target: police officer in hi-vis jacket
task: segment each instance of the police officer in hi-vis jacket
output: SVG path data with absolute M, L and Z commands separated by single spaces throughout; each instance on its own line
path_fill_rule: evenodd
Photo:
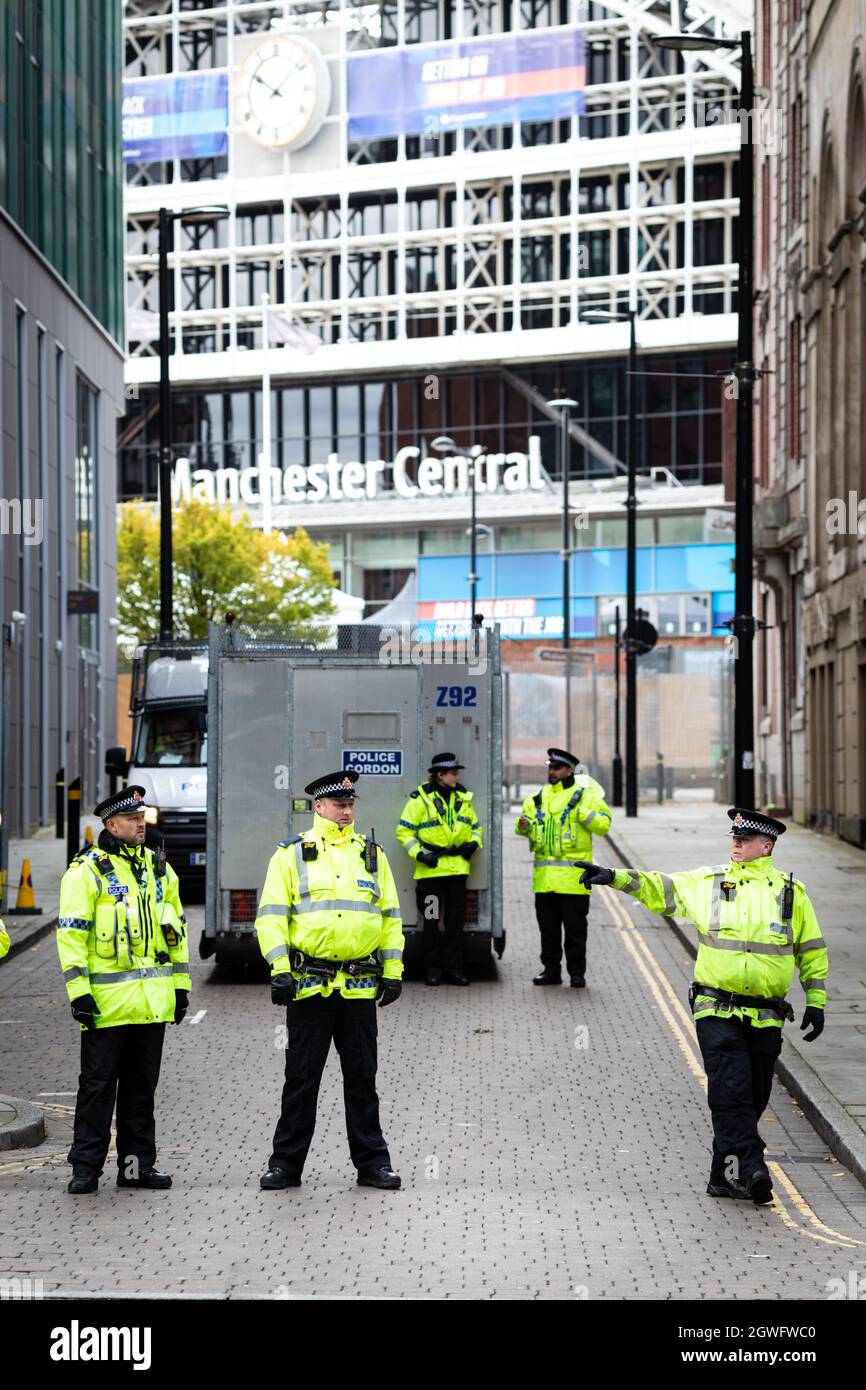
M 255 926 L 261 951 L 271 968 L 271 1000 L 287 1010 L 287 1040 L 284 1087 L 268 1170 L 259 1181 L 264 1191 L 298 1187 L 315 1126 L 319 1085 L 332 1040 L 341 1061 L 349 1149 L 359 1185 L 396 1190 L 402 1182 L 394 1170 L 380 1124 L 377 1091 L 377 1009 L 395 1002 L 401 995 L 403 940 L 401 915 L 395 883 L 384 850 L 354 829 L 356 771 L 339 771 L 322 776 L 304 788 L 315 804 L 313 824 L 306 832 L 281 842 L 268 866 Z
M 72 1013 L 81 1030 L 81 1070 L 76 1104 L 73 1143 L 67 1158 L 74 1168 L 68 1190 L 76 1195 L 96 1192 L 109 1147 L 111 1119 L 116 1104 L 118 1187 L 163 1189 L 171 1186 L 171 1176 L 156 1170 L 154 1096 L 159 1075 L 166 1022 L 179 1024 L 187 1012 L 190 987 L 187 929 L 175 872 L 158 851 L 145 847 L 145 788 L 131 785 L 102 801 L 93 812 L 105 822 L 96 844 L 77 854 L 61 880 L 57 946 Z
M 566 967 L 572 988 L 585 987 L 587 931 L 590 889 L 583 884 L 575 863 L 592 852 L 592 836 L 606 836 L 612 820 L 601 785 L 588 775 L 575 774 L 579 760 L 568 751 L 552 747 L 548 751 L 548 785 L 526 800 L 515 826 L 516 834 L 528 838 L 534 856 L 533 875 L 536 915 L 540 933 L 542 971 L 533 978 L 533 985 L 560 985 L 564 937 Z
M 670 874 L 606 868 L 590 863 L 582 865 L 586 882 L 609 885 L 632 896 L 653 912 L 686 918 L 697 927 L 699 942 L 690 1000 L 708 1082 L 707 1097 L 715 1133 L 707 1195 L 719 1198 L 742 1198 L 761 1204 L 772 1200 L 772 1185 L 757 1124 L 769 1101 L 775 1062 L 781 1050 L 783 1022 L 795 1015 L 786 997 L 796 965 L 807 1002 L 800 1028 L 807 1043 L 815 1040 L 823 1031 L 829 954 L 804 885 L 772 864 L 773 848 L 786 829 L 784 823 L 752 809 L 731 808 L 727 813 L 732 822 L 730 861 L 717 866 Z

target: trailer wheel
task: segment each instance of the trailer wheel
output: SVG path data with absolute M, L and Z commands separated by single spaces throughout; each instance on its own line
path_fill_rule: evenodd
M 199 943 L 199 954 L 201 959 L 206 960 L 215 954 L 216 948 L 216 942 L 203 931 Z

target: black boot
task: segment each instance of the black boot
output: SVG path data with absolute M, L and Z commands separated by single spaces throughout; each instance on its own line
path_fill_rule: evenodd
M 83 1165 L 75 1164 L 73 1168 L 73 1174 L 68 1186 L 67 1191 L 72 1194 L 79 1195 L 95 1193 L 98 1188 L 98 1174 L 93 1170 Z
M 119 1170 L 117 1178 L 117 1186 L 123 1188 L 166 1189 L 172 1186 L 172 1179 L 170 1175 L 159 1172 L 153 1165 L 141 1168 L 136 1178 L 128 1178 Z
M 570 986 L 573 988 L 584 988 L 586 983 L 584 975 L 572 975 L 570 978 Z
M 765 1204 L 773 1201 L 772 1184 L 769 1174 L 766 1169 L 758 1169 L 746 1181 L 747 1196 L 756 1204 Z
M 437 986 L 441 983 L 442 977 L 442 973 L 441 969 L 431 967 L 426 970 L 426 984 L 430 986 Z
M 271 1165 L 267 1171 L 260 1179 L 260 1189 L 265 1190 L 280 1190 L 301 1185 L 301 1176 L 291 1176 L 287 1170 L 279 1166 Z
M 550 985 L 561 985 L 562 981 L 560 972 L 553 972 L 549 967 L 545 967 L 537 976 L 533 977 L 532 983 L 539 986 Z
M 401 1185 L 401 1178 L 387 1165 L 382 1165 L 373 1169 L 359 1170 L 357 1178 L 357 1184 L 383 1189 L 399 1189 Z
M 748 1200 L 750 1195 L 744 1183 L 737 1179 L 722 1179 L 716 1182 L 712 1177 L 706 1187 L 707 1195 L 718 1198 L 731 1198 Z

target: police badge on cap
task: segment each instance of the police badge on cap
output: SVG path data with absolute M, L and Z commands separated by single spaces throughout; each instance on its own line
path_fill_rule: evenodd
M 732 822 L 732 827 L 729 833 L 735 837 L 747 837 L 753 835 L 762 835 L 775 840 L 786 831 L 786 825 L 780 821 L 754 810 L 734 807 L 728 810 L 727 814 Z
M 95 807 L 93 814 L 104 821 L 115 815 L 122 814 L 133 814 L 139 812 L 144 812 L 147 808 L 145 787 L 138 785 L 129 785 L 105 799 Z

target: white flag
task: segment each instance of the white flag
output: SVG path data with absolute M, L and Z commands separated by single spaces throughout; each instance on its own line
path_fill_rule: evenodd
M 321 338 L 301 325 L 290 322 L 285 316 L 275 311 L 270 311 L 268 315 L 268 331 L 269 341 L 296 348 L 307 354 L 311 354 L 323 344 Z
M 127 341 L 149 342 L 157 340 L 159 336 L 159 314 L 139 308 L 126 308 Z

